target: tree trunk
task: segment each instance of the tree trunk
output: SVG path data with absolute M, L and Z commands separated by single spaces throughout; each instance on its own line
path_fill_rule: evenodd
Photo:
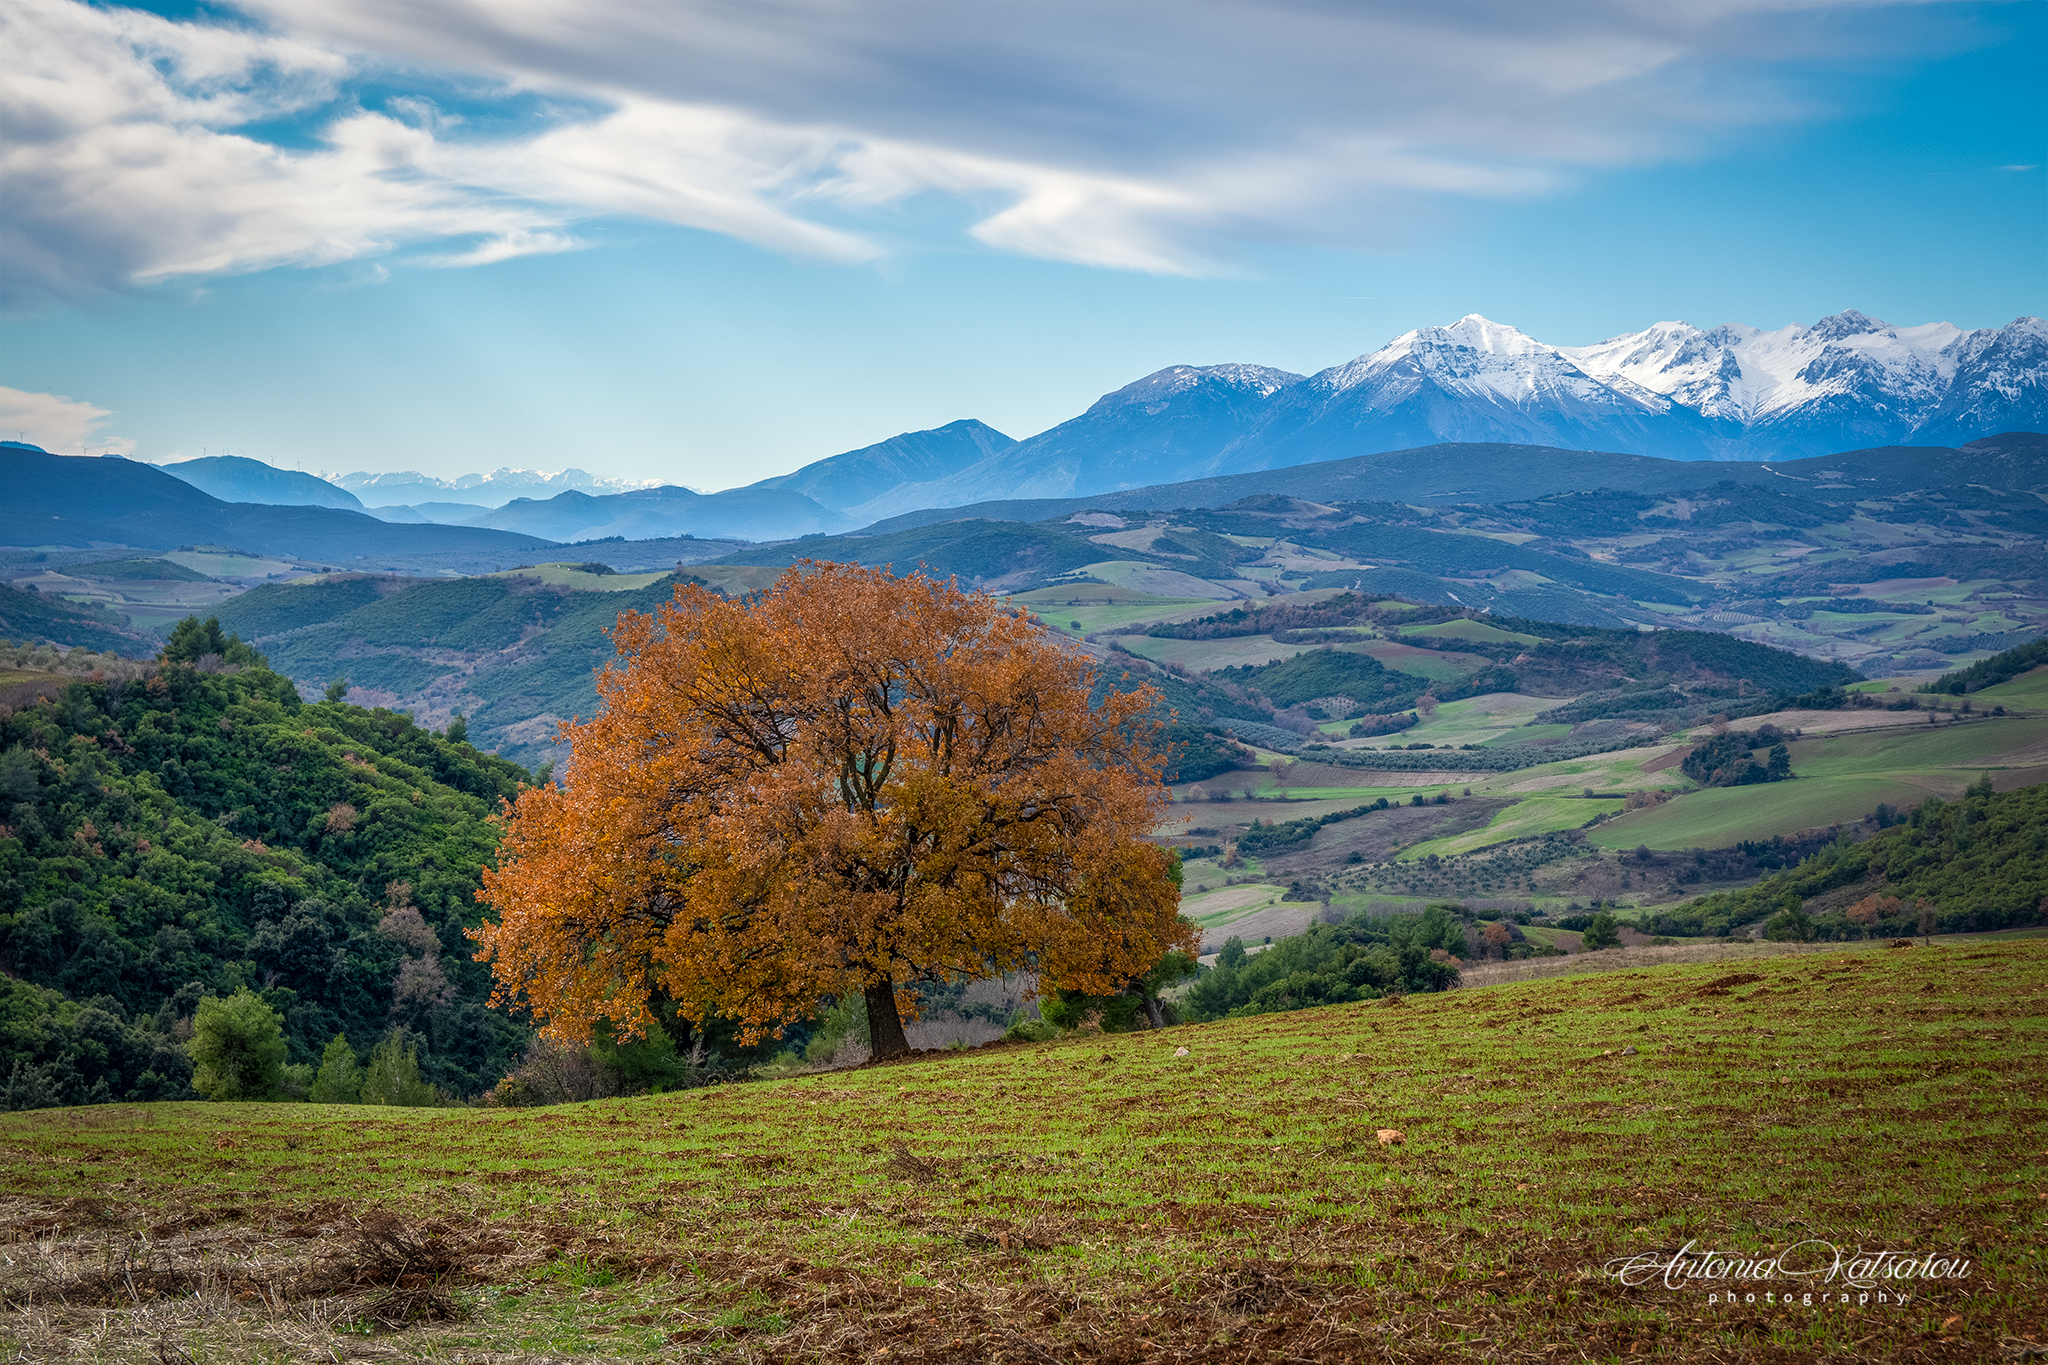
M 1158 1029 L 1166 1027 L 1166 1023 L 1161 1005 L 1158 999 L 1147 992 L 1141 992 L 1143 1007 L 1151 1028 Z
M 873 1060 L 879 1061 L 906 1054 L 910 1051 L 897 1005 L 893 984 L 886 979 L 864 989 L 864 997 L 867 1010 Z

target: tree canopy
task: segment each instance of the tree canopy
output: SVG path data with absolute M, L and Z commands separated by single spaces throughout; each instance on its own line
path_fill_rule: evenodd
M 598 681 L 605 707 L 595 719 L 563 727 L 572 749 L 566 781 L 521 793 L 480 896 L 499 916 L 472 933 L 504 999 L 522 1002 L 558 1041 L 583 1041 L 602 1025 L 630 1038 L 668 1007 L 699 1024 L 715 1013 L 736 1022 L 749 1043 L 810 1015 L 825 996 L 864 995 L 878 1058 L 905 1050 L 901 1019 L 917 981 L 1035 969 L 1042 986 L 1114 994 L 1172 950 L 1193 948 L 1165 851 L 1145 839 L 1167 798 L 1148 690 L 1091 697 L 1092 663 L 1013 609 L 926 578 L 846 565 L 803 563 L 758 597 L 734 601 L 687 583 L 655 614 L 624 612 L 613 636 L 620 659 Z

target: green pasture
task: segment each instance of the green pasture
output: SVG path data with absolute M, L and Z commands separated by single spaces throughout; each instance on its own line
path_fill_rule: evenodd
M 890 1065 L 544 1110 L 432 1110 L 257 1104 L 114 1105 L 0 1115 L 9 1253 L 0 1267 L 0 1331 L 11 1359 L 211 1365 L 254 1360 L 1270 1361 L 1637 1360 L 1959 1362 L 2016 1359 L 2043 1336 L 2041 1199 L 2048 1186 L 2048 942 L 2028 940 L 1890 951 L 1880 946 L 1584 974 L 1147 1032 L 919 1055 Z M 1814 1242 L 1967 1258 L 1969 1275 L 1884 1285 L 1887 1298 L 1788 1274 L 1743 1284 L 1739 1303 L 1709 1298 L 1727 1284 L 1628 1282 L 1608 1272 L 1618 1260 L 1695 1245 L 1757 1261 Z M 376 1252 L 378 1229 L 436 1268 L 422 1275 Z
M 1084 566 L 1078 571 L 1111 585 L 1160 596 L 1184 596 L 1198 602 L 1207 599 L 1222 602 L 1235 602 L 1234 594 L 1184 571 L 1150 561 L 1107 560 Z M 1203 587 L 1214 587 L 1213 594 L 1202 592 Z M 1167 584 L 1174 585 L 1169 589 L 1161 590 Z
M 1540 732 L 1548 733 L 1549 727 L 1529 727 L 1535 715 L 1560 704 L 1559 699 L 1531 697 L 1515 693 L 1494 693 L 1440 704 L 1435 714 L 1402 734 L 1377 737 L 1369 742 L 1377 748 L 1395 743 L 1424 742 L 1454 746 L 1470 743 L 1514 743 Z
M 1645 773 L 1643 765 L 1667 757 L 1673 746 L 1666 741 L 1649 745 L 1549 763 L 1507 773 L 1493 774 L 1473 783 L 1475 792 L 1498 795 L 1520 792 L 1536 794 L 1557 790 L 1590 788 L 1601 792 L 1683 788 L 1692 784 L 1675 766 Z
M 1219 607 L 1209 598 L 1161 596 L 1106 584 L 1090 583 L 1054 586 L 1009 596 L 1008 602 L 1026 608 L 1063 632 L 1083 634 L 1170 617 L 1196 607 Z M 1077 632 L 1070 624 L 1075 619 L 1083 623 Z M 1124 642 L 1129 648 L 1135 641 L 1127 638 Z
M 646 573 L 605 575 L 583 572 L 578 565 L 587 561 L 538 564 L 488 575 L 494 577 L 516 577 L 537 579 L 548 584 L 585 592 L 612 592 L 641 589 L 659 581 L 673 571 L 666 570 Z M 694 565 L 688 572 L 696 572 Z
M 1655 807 L 1624 814 L 1602 825 L 1590 838 L 1609 848 L 1632 847 L 1640 843 L 1663 849 L 1717 847 L 1856 820 L 1866 816 L 1880 803 L 1909 808 L 1934 795 L 1950 800 L 2005 754 L 2048 738 L 2048 717 L 1983 718 L 1958 724 L 1911 725 L 1873 732 L 1813 736 L 1790 744 L 1794 781 L 1692 792 Z
M 1966 773 L 1940 792 L 1895 778 L 1880 777 L 1790 781 L 1695 791 L 1659 805 L 1617 816 L 1589 832 L 1590 842 L 1613 850 L 1646 845 L 1656 849 L 1714 848 L 1862 819 L 1880 803 L 1909 808 L 1932 795 L 1955 796 L 1971 778 Z
M 205 551 L 177 551 L 160 554 L 158 557 L 211 577 L 244 577 L 271 576 L 287 572 L 292 566 L 291 562 L 267 557 Z
M 1221 927 L 1279 903 L 1288 888 L 1265 883 L 1242 883 L 1206 892 L 1183 896 L 1181 913 L 1206 929 Z
M 1469 620 L 1459 620 L 1419 626 L 1413 625 L 1401 627 L 1400 633 L 1404 636 L 1424 636 L 1504 644 L 1511 643 L 1530 647 L 1540 643 L 1539 637 L 1508 631 L 1486 623 Z
M 1566 740 L 1574 728 L 1572 724 L 1531 724 L 1492 736 L 1483 742 L 1490 747 L 1528 744 L 1544 740 Z
M 1387 667 L 1435 682 L 1455 681 L 1485 666 L 1489 661 L 1480 656 L 1425 649 L 1392 641 L 1382 641 L 1353 645 L 1340 645 L 1336 648 L 1368 654 Z
M 1121 636 L 1117 642 L 1131 653 L 1160 664 L 1174 664 L 1199 672 L 1238 666 L 1255 666 L 1287 659 L 1320 646 L 1278 643 L 1268 635 L 1213 638 L 1204 640 L 1185 640 L 1145 636 Z
M 1524 936 L 1540 946 L 1553 947 L 1564 953 L 1576 953 L 1582 950 L 1583 932 L 1530 925 L 1521 927 Z
M 2048 739 L 2048 716 L 2011 716 L 1970 720 L 1958 724 L 1910 725 L 1872 732 L 1814 736 L 1792 744 L 1793 772 L 1801 777 L 1836 779 L 1912 774 L 1936 780 L 1974 780 L 1975 772 L 1953 772 L 1960 765 L 2002 766 L 1994 761 L 2008 752 Z
M 1971 694 L 1969 698 L 1975 706 L 2002 705 L 2013 707 L 2048 709 L 2048 666 L 2043 666 L 2007 681 Z
M 1419 843 L 1401 851 L 1396 861 L 1411 861 L 1434 854 L 1446 857 L 1470 852 L 1506 841 L 1581 828 L 1600 816 L 1622 810 L 1621 799 L 1552 797 L 1532 797 L 1498 812 L 1486 828 Z

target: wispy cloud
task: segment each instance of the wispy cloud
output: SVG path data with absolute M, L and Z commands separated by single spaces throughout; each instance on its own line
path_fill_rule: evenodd
M 58 453 L 131 453 L 138 443 L 128 438 L 98 434 L 113 413 L 92 403 L 60 395 L 21 390 L 0 386 L 0 439 L 20 439 Z
M 1793 72 L 1843 55 L 1838 11 L 1882 8 L 1887 0 L 1599 0 L 1325 3 L 1321 0 L 1040 0 L 1028 5 L 845 3 L 840 0 L 527 0 L 483 6 L 440 0 L 242 0 L 253 27 L 165 18 L 61 0 L 13 0 L 0 22 L 14 65 L 0 98 L 10 141 L 0 157 L 0 251 L 11 263 L 7 294 L 15 303 L 129 283 L 404 253 L 428 266 L 473 266 L 581 245 L 575 224 L 618 214 L 717 232 L 788 253 L 844 262 L 875 260 L 902 231 L 903 207 L 939 195 L 969 206 L 973 238 L 1003 251 L 1121 269 L 1188 274 L 1224 271 L 1246 242 L 1382 243 L 1439 204 L 1539 196 L 1595 171 L 1692 153 L 1733 127 L 1806 116 Z M 445 111 L 429 94 L 437 83 L 460 85 L 478 106 L 536 96 L 555 110 L 517 125 Z M 380 111 L 355 102 L 369 82 L 390 96 Z M 258 133 L 283 121 L 302 130 L 295 140 Z

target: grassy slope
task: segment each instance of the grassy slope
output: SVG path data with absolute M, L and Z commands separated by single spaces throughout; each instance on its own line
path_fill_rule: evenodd
M 2000 704 L 2010 707 L 2048 708 L 2048 665 L 2033 670 L 2009 681 L 1983 689 L 1971 696 L 1972 703 L 1980 706 Z
M 1414 845 L 1400 853 L 1400 861 L 1410 861 L 1433 854 L 1448 856 L 1465 853 L 1508 840 L 1580 828 L 1602 814 L 1611 814 L 1622 809 L 1622 800 L 1548 797 L 1532 797 L 1498 813 L 1486 829 Z
M 547 563 L 502 572 L 488 576 L 531 578 L 550 585 L 582 592 L 610 592 L 634 590 L 645 587 L 669 575 L 667 570 L 644 573 L 599 575 L 581 571 L 578 565 L 586 561 Z
M 1953 725 L 1899 727 L 1889 731 L 1814 737 L 1790 745 L 1796 781 L 1694 792 L 1657 807 L 1630 813 L 1605 824 L 1591 837 L 1607 847 L 1632 847 L 1641 842 L 1660 849 L 1730 846 L 1738 842 L 1858 819 L 1881 803 L 1910 807 L 1932 795 L 1951 799 L 1980 774 L 1970 763 L 1990 759 L 2048 737 L 2048 717 L 2006 717 Z
M 0 1116 L 10 1227 L 21 1248 L 2 1273 L 14 1302 L 33 1283 L 41 1304 L 4 1320 L 32 1358 L 155 1360 L 162 1339 L 199 1359 L 320 1358 L 343 1337 L 304 1301 L 266 1309 L 254 1287 L 287 1286 L 365 1212 L 438 1220 L 474 1269 L 455 1283 L 469 1320 L 391 1338 L 407 1354 L 775 1359 L 1106 1360 L 1622 1359 L 1980 1361 L 2045 1330 L 2038 1220 L 2048 1088 L 2048 943 L 2018 942 L 1893 952 L 1863 949 L 1732 964 L 1619 972 L 1058 1044 L 1002 1047 L 804 1079 L 538 1112 L 445 1112 L 192 1104 L 45 1112 Z M 1909 1303 L 1837 1304 L 1812 1280 L 1751 1283 L 1755 1304 L 1711 1306 L 1701 1288 L 1624 1287 L 1600 1271 L 1613 1258 L 1687 1244 L 1755 1255 L 1806 1240 L 1967 1256 L 1969 1279 L 1916 1287 Z M 52 1293 L 147 1225 L 156 1231 L 128 1253 L 164 1266 L 207 1264 L 241 1296 L 103 1312 Z M 1766 1303 L 1789 1289 L 1816 1295 L 1812 1305 Z

